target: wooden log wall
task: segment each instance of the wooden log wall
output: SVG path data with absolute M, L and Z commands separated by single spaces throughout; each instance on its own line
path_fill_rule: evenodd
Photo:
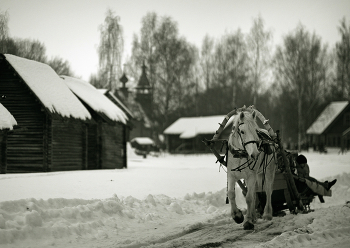
M 102 149 L 101 156 L 102 169 L 113 169 L 117 168 L 120 169 L 126 166 L 125 163 L 126 159 L 125 138 L 124 131 L 125 126 L 121 124 L 117 123 L 113 126 L 106 123 L 101 123 L 101 140 L 102 144 L 101 145 Z
M 7 150 L 6 152 L 7 146 L 7 130 L 3 130 L 3 131 L 0 130 L 0 166 L 0 174 L 6 174 L 7 170 Z
M 45 113 L 42 108 L 41 104 L 23 81 L 9 64 L 4 59 L 0 59 L 0 101 L 16 119 L 19 127 L 25 128 L 26 129 L 19 132 L 14 132 L 8 135 L 7 144 L 7 172 L 34 172 L 43 171 L 44 157 L 43 134 L 44 136 L 43 125 L 45 117 Z
M 85 161 L 86 151 L 84 151 L 85 143 L 87 141 L 84 141 L 85 137 L 86 127 L 84 123 L 78 120 L 68 120 L 52 119 L 52 164 L 51 171 L 79 170 L 85 169 L 86 167 Z
M 98 128 L 97 124 L 90 124 L 88 127 L 88 169 L 100 169 L 100 145 L 98 132 Z

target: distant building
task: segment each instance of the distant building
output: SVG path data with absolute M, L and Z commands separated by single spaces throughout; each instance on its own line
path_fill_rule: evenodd
M 155 151 L 155 144 L 153 140 L 148 137 L 136 137 L 138 138 L 133 138 L 130 142 L 132 147 L 136 149 L 135 152 L 140 155 L 147 155 L 149 152 L 154 151 Z
M 129 109 L 133 116 L 130 120 L 131 124 L 131 128 L 129 136 L 129 140 L 138 137 L 148 137 L 154 139 L 155 123 L 153 119 L 152 92 L 152 87 L 148 79 L 146 71 L 146 67 L 144 63 L 143 63 L 141 75 L 135 88 L 131 89 L 126 87 L 126 83 L 128 82 L 128 78 L 124 73 L 120 79 L 122 86 L 114 93 L 110 92 L 109 95 L 105 93 L 112 101 L 119 101 Z M 111 98 L 116 98 L 114 100 Z
M 319 149 L 325 146 L 330 147 L 344 147 L 348 149 L 350 148 L 350 139 L 348 131 L 350 127 L 350 105 L 348 101 L 336 101 L 330 103 L 322 112 L 317 118 L 312 125 L 308 128 L 306 132 L 308 139 L 309 144 L 317 149 Z
M 142 107 L 143 111 L 145 112 L 148 117 L 152 118 L 153 114 L 152 97 L 153 90 L 147 77 L 145 63 L 143 63 L 142 68 L 142 73 L 138 82 L 138 84 L 136 87 L 136 94 L 135 101 L 139 103 Z
M 180 118 L 163 131 L 168 152 L 173 153 L 197 153 L 210 152 L 201 140 L 205 139 L 211 140 L 213 136 L 219 127 L 219 123 L 220 123 L 224 120 L 225 116 L 221 115 L 217 116 L 195 117 L 184 117 Z M 227 124 L 221 135 L 220 139 L 228 139 L 229 134 L 232 128 L 232 122 L 233 118 L 231 118 Z M 219 148 L 220 150 L 220 144 L 217 144 Z

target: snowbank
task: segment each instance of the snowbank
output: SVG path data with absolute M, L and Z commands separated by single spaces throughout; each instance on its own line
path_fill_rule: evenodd
M 177 218 L 178 215 L 185 216 L 191 216 L 195 214 L 212 214 L 225 204 L 223 199 L 227 193 L 223 190 L 214 194 L 208 193 L 186 195 L 185 199 L 177 199 L 162 195 L 155 196 L 149 195 L 142 200 L 135 198 L 131 196 L 118 198 L 116 195 L 111 198 L 100 200 L 66 199 L 60 198 L 44 200 L 30 199 L 25 199 L 14 201 L 1 202 L 0 207 L 0 244 L 7 244 L 16 246 L 27 245 L 33 242 L 40 241 L 44 246 L 49 243 L 52 245 L 68 238 L 72 238 L 83 237 L 89 240 L 102 239 L 112 236 L 116 236 L 118 232 L 129 230 L 127 233 L 132 233 L 142 226 L 155 224 L 162 225 L 169 219 Z M 120 245 L 130 245 L 133 241 L 128 238 L 117 242 Z
M 11 113 L 0 103 L 0 130 L 7 129 L 13 130 L 13 126 L 17 125 L 17 122 Z
M 323 155 L 311 152 L 306 153 L 311 169 L 311 175 L 318 174 L 320 179 L 335 178 L 339 180 L 332 189 L 333 197 L 325 197 L 326 203 L 322 205 L 316 197 L 310 207 L 316 210 L 308 214 L 291 215 L 287 210 L 284 217 L 275 217 L 270 221 L 258 220 L 254 232 L 243 230 L 242 224 L 238 225 L 233 222 L 230 216 L 230 206 L 225 204 L 226 192 L 226 174 L 223 170 L 219 171 L 212 155 L 173 156 L 164 154 L 157 158 L 153 157 L 143 158 L 134 154 L 128 145 L 128 170 L 77 171 L 29 174 L 12 174 L 0 175 L 0 187 L 5 190 L 0 191 L 0 247 L 178 247 L 303 247 L 346 247 L 350 241 L 350 204 L 345 202 L 350 200 L 350 154 L 340 155 L 334 153 Z M 245 209 L 245 200 L 240 190 L 236 190 L 239 208 Z

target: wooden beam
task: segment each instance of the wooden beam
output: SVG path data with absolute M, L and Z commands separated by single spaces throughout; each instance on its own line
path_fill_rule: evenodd
M 3 130 L 5 131 L 2 131 L 1 144 L 1 155 L 0 168 L 1 166 L 0 173 L 2 174 L 6 174 L 7 170 L 7 150 L 6 152 L 7 146 L 7 130 Z

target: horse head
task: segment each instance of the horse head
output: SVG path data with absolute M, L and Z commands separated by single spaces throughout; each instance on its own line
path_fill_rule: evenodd
M 249 159 L 256 160 L 259 153 L 258 148 L 259 138 L 256 131 L 258 128 L 256 121 L 256 114 L 254 110 L 248 109 L 247 112 L 244 108 L 240 113 L 237 114 L 234 120 L 233 127 L 232 131 L 229 137 L 229 145 L 231 149 L 246 151 Z

